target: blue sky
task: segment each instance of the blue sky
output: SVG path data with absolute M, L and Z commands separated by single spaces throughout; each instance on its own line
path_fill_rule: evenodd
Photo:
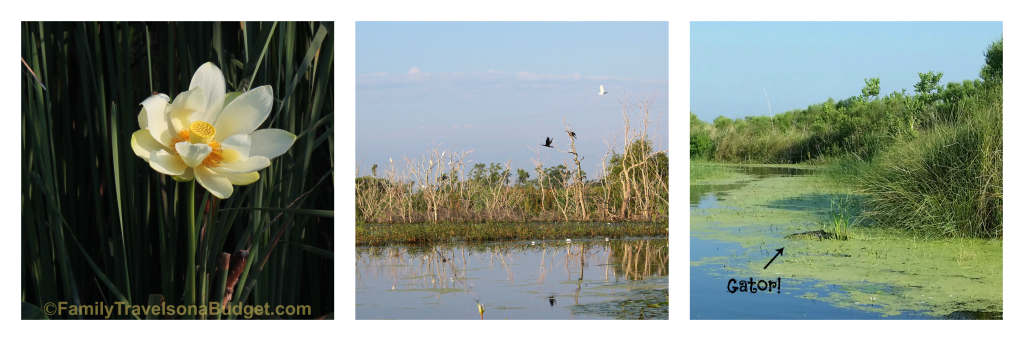
M 905 89 L 911 94 L 919 78 L 918 73 L 932 71 L 944 73 L 940 84 L 977 78 L 984 61 L 983 53 L 990 44 L 1002 36 L 1002 22 L 692 22 L 690 28 L 690 111 L 706 122 L 720 115 L 732 118 L 769 114 L 764 91 L 767 90 L 773 114 L 795 109 L 805 109 L 808 105 L 826 101 L 829 97 L 839 100 L 860 94 L 865 78 L 879 77 L 882 95 Z
M 578 135 L 577 149 L 585 159 L 582 166 L 587 173 L 596 175 L 600 160 L 608 149 L 602 138 L 621 134 L 622 110 L 618 102 L 626 91 L 631 97 L 656 94 L 652 109 L 652 120 L 660 116 L 659 122 L 652 122 L 649 135 L 653 135 L 656 123 L 661 127 L 657 132 L 664 149 L 668 149 L 668 22 L 356 22 L 356 154 L 364 169 L 375 163 L 384 168 L 389 158 L 420 157 L 434 142 L 461 152 L 472 150 L 471 163 L 504 163 L 511 160 L 513 168 L 534 169 L 531 161 L 537 154 L 526 146 L 538 147 L 549 135 L 563 151 L 568 144 L 562 121 L 566 119 Z M 540 156 L 546 167 L 558 165 L 569 156 L 544 147 Z M 609 92 L 604 97 L 597 94 L 600 84 Z

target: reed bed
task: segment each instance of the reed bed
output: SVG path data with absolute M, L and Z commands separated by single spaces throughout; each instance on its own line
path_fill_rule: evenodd
M 575 136 L 570 125 L 565 122 L 565 131 L 570 142 L 568 151 L 557 150 L 567 156 L 559 166 L 545 168 L 538 155 L 533 161 L 538 178 L 527 182 L 510 184 L 511 175 L 523 170 L 514 171 L 510 162 L 492 168 L 487 176 L 479 176 L 475 167 L 468 169 L 471 153 L 437 143 L 422 156 L 390 161 L 379 174 L 377 165 L 371 166 L 371 175 L 359 176 L 366 171 L 358 161 L 356 171 L 356 220 L 363 223 L 478 222 L 658 221 L 666 220 L 668 212 L 668 149 L 655 149 L 656 136 L 648 135 L 648 128 L 652 126 L 650 108 L 655 98 L 654 94 L 620 100 L 623 121 L 622 132 L 605 139 L 607 149 L 599 175 L 589 179 L 580 168 L 580 158 L 575 146 Z
M 334 309 L 333 238 L 333 83 L 333 22 L 155 22 L 22 22 L 22 162 L 21 295 L 23 311 L 37 311 L 54 302 L 71 304 L 200 305 L 210 301 L 252 305 L 299 305 L 311 307 L 307 316 L 276 316 L 283 319 L 332 318 Z M 220 201 L 194 182 L 178 182 L 153 170 L 129 145 L 139 126 L 140 102 L 159 92 L 173 97 L 189 89 L 194 72 L 209 61 L 223 71 L 227 92 L 241 92 L 267 84 L 273 87 L 273 109 L 260 128 L 278 128 L 298 136 L 292 147 L 259 173 L 259 180 L 247 186 L 236 186 L 232 196 Z M 141 314 L 129 310 L 109 317 L 115 319 L 236 319 L 239 315 L 213 315 L 190 312 L 183 316 Z M 94 319 L 105 317 L 62 314 L 42 315 L 51 319 Z

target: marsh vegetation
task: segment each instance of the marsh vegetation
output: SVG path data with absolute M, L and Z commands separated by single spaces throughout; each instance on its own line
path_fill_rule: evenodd
M 356 163 L 356 220 L 361 223 L 480 222 L 505 222 L 666 221 L 668 214 L 668 150 L 661 148 L 660 137 L 648 133 L 657 130 L 658 121 L 650 112 L 655 95 L 620 99 L 623 126 L 619 133 L 605 138 L 607 149 L 601 160 L 599 174 L 587 174 L 580 166 L 581 157 L 575 146 L 576 134 L 568 122 L 564 123 L 566 138 L 570 141 L 567 150 L 556 149 L 565 156 L 559 165 L 547 166 L 542 161 L 540 144 L 532 148 L 537 156 L 532 160 L 535 177 L 522 168 L 515 168 L 510 161 L 503 164 L 472 164 L 472 151 L 463 151 L 437 143 L 422 156 L 401 158 L 382 166 L 375 164 L 369 167 Z
M 720 116 L 712 122 L 704 122 L 691 113 L 690 156 L 692 160 L 731 163 L 776 164 L 816 164 L 828 166 L 824 172 L 838 186 L 849 186 L 864 196 L 865 213 L 875 224 L 940 236 L 997 238 L 1002 236 L 1002 161 L 1002 38 L 985 50 L 979 79 L 940 85 L 942 72 L 919 73 L 920 81 L 915 85 L 913 94 L 903 91 L 879 96 L 879 78 L 866 79 L 862 93 L 839 101 L 831 100 L 771 116 L 751 116 L 735 120 Z

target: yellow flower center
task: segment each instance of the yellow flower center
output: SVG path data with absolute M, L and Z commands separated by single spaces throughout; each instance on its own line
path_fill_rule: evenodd
M 214 139 L 215 133 L 215 128 L 210 124 L 206 122 L 200 121 L 193 121 L 189 126 L 188 130 L 190 134 L 192 143 L 208 143 Z
M 210 146 L 212 150 L 203 161 L 202 164 L 209 168 L 218 167 L 224 159 L 224 151 L 220 143 L 213 139 L 215 132 L 213 126 L 205 122 L 197 121 L 189 125 L 189 130 L 185 130 L 179 131 L 177 135 L 172 138 L 172 146 L 180 142 L 188 141 L 192 143 L 204 143 Z M 197 137 L 199 142 L 192 140 L 191 137 Z M 171 148 L 176 155 L 177 151 L 173 148 Z

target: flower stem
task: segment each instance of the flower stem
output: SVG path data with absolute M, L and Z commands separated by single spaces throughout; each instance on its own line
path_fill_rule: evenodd
M 188 229 L 188 267 L 186 273 L 186 281 L 187 285 L 186 289 L 189 292 L 187 304 L 188 308 L 196 306 L 196 281 L 195 277 L 196 265 L 196 243 L 195 210 L 195 194 L 196 180 L 189 181 L 187 199 L 188 207 L 187 211 Z M 189 314 L 185 317 L 188 319 L 195 319 L 194 315 Z

